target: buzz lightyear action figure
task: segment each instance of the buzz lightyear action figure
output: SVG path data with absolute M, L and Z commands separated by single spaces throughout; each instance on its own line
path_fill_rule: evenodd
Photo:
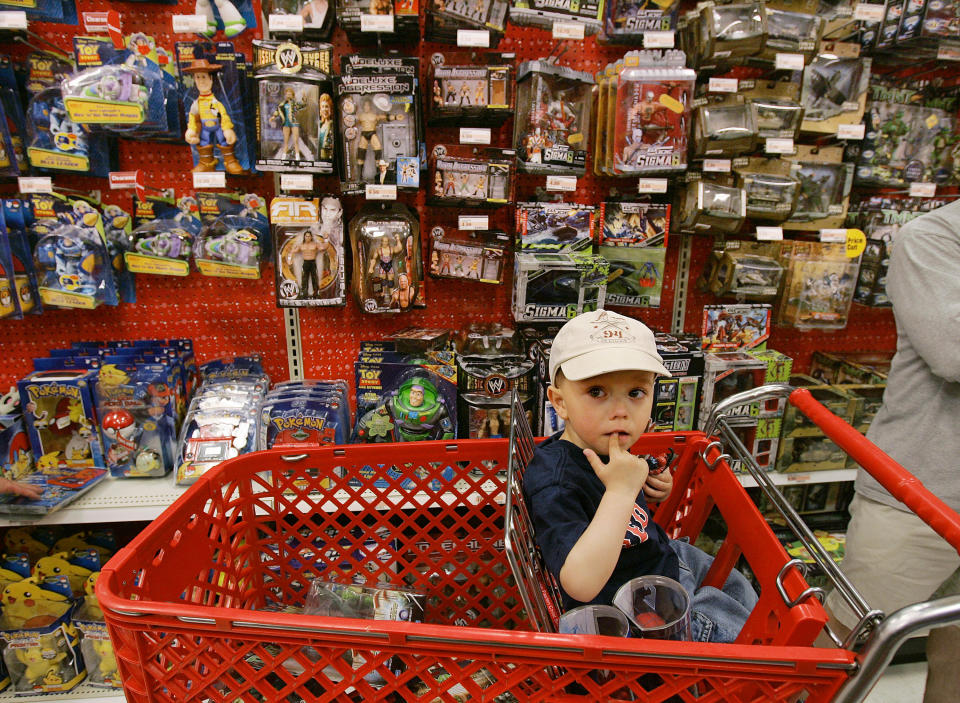
M 382 399 L 381 404 L 364 414 L 357 426 L 357 438 L 364 442 L 384 442 L 441 440 L 452 439 L 455 435 L 453 425 L 442 397 L 434 384 L 426 376 L 415 376 L 402 383 L 398 389 Z
M 216 170 L 217 163 L 214 153 L 214 148 L 219 147 L 224 163 L 225 170 L 232 175 L 241 175 L 246 172 L 234 155 L 234 150 L 237 139 L 233 123 L 225 107 L 213 94 L 214 73 L 223 67 L 218 64 L 213 64 L 204 59 L 197 59 L 182 71 L 193 76 L 198 95 L 188 111 L 188 127 L 184 137 L 186 142 L 197 147 L 199 161 L 193 170 L 197 172 L 208 172 Z

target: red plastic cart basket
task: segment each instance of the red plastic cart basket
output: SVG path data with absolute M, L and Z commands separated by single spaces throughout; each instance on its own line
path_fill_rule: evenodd
M 273 451 L 238 457 L 205 476 L 105 566 L 97 587 L 129 701 L 460 701 L 591 701 L 613 699 L 649 701 L 827 701 L 850 682 L 857 658 L 848 648 L 824 649 L 810 646 L 827 616 L 732 473 L 717 443 L 702 432 L 644 436 L 636 449 L 656 453 L 671 448 L 677 453 L 674 493 L 656 515 L 671 535 L 696 537 L 712 508 L 721 511 L 729 530 L 712 576 L 720 582 L 742 552 L 762 586 L 760 601 L 736 644 L 720 645 L 538 633 L 538 616 L 528 617 L 525 591 L 514 582 L 504 547 L 506 480 L 510 451 L 507 439 L 335 447 L 294 455 Z M 302 603 L 308 582 L 318 579 L 409 587 L 427 593 L 427 623 L 417 624 L 300 615 L 276 610 L 276 603 Z M 805 412 L 825 410 L 799 390 L 791 397 Z M 960 535 L 960 518 L 952 514 L 943 516 Z M 514 442 L 514 456 L 523 459 L 523 442 Z M 867 443 L 853 430 L 857 447 Z

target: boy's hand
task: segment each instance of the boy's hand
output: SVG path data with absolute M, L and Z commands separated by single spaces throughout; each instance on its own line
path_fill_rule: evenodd
M 673 482 L 673 477 L 670 471 L 666 470 L 658 474 L 648 476 L 643 488 L 645 496 L 650 500 L 657 502 L 664 500 L 669 496 L 672 490 Z
M 621 493 L 635 499 L 648 479 L 649 467 L 646 461 L 621 448 L 618 434 L 614 433 L 610 435 L 608 463 L 604 464 L 596 452 L 589 448 L 584 449 L 584 453 L 591 466 L 604 485 L 607 491 Z

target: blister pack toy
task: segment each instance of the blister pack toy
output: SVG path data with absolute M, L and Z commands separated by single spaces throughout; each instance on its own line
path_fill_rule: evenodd
M 419 39 L 419 12 L 420 0 L 336 0 L 337 23 L 346 33 L 352 44 L 357 45 L 385 42 L 416 43 Z
M 784 226 L 793 229 L 815 229 L 819 227 L 840 227 L 846 212 L 853 176 L 854 164 L 827 160 L 830 154 L 827 147 L 820 150 L 821 159 L 805 149 L 801 151 L 796 159 L 792 161 L 791 176 L 800 181 L 796 208 L 793 214 Z
M 192 197 L 185 197 L 178 200 L 176 206 L 155 202 L 153 211 L 156 218 L 138 223 L 123 242 L 124 258 L 127 267 L 131 272 L 177 276 L 187 276 L 190 270 L 189 262 L 194 251 L 195 241 L 201 230 L 197 203 Z
M 256 279 L 260 277 L 260 264 L 269 257 L 271 240 L 265 200 L 255 193 L 233 194 L 197 193 L 196 197 L 204 223 L 193 248 L 194 261 L 197 268 L 203 275 L 231 278 Z
M 74 617 L 73 622 L 82 634 L 81 651 L 87 673 L 87 681 L 89 685 L 97 688 L 116 689 L 123 688 L 119 673 L 116 655 L 105 624 L 102 620 L 102 616 L 98 619 L 93 617 L 88 608 L 82 608 Z
M 590 133 L 589 129 L 591 94 L 594 79 L 590 74 L 554 64 L 547 61 L 526 61 L 517 68 L 517 114 L 514 121 L 514 146 L 517 151 L 518 163 L 521 170 L 531 173 L 580 175 L 584 173 Z
M 702 349 L 707 352 L 729 351 L 747 349 L 764 349 L 770 334 L 771 308 L 770 304 L 739 304 L 735 305 L 710 305 L 704 307 L 702 326 Z
M 754 151 L 757 137 L 757 129 L 754 119 L 754 112 L 749 105 L 742 103 L 721 105 L 705 105 L 696 109 L 694 117 L 694 155 L 698 157 L 731 157 Z
M 659 307 L 663 283 L 666 258 L 666 249 L 662 247 L 613 247 L 600 245 L 597 253 L 609 262 L 609 272 L 605 295 L 605 306 L 652 307 Z
M 858 56 L 859 46 L 835 43 L 830 47 L 822 50 L 804 69 L 801 101 L 805 109 L 802 131 L 822 133 L 835 133 L 839 124 L 857 124 L 863 117 L 870 74 L 871 58 Z
M 419 233 L 419 218 L 405 206 L 399 203 L 381 204 L 368 204 L 351 220 L 349 227 L 354 266 L 352 286 L 355 299 L 362 311 L 371 313 L 402 312 L 425 304 Z
M 632 175 L 653 172 L 667 172 L 685 170 L 686 164 L 691 102 L 695 73 L 685 67 L 685 57 L 681 51 L 648 51 L 629 52 L 613 69 L 611 79 L 607 86 L 606 115 L 607 144 L 604 152 L 605 170 L 609 175 Z
M 7 479 L 16 481 L 33 470 L 33 457 L 29 437 L 24 424 L 23 413 L 20 408 L 20 397 L 18 391 L 15 387 L 11 387 L 0 396 L 0 476 Z
M 483 54 L 483 62 L 479 57 L 452 53 L 437 53 L 432 56 L 428 71 L 427 83 L 428 87 L 428 125 L 486 126 L 498 126 L 513 115 L 515 104 L 513 82 L 513 54 Z
M 108 256 L 102 233 L 96 228 L 64 224 L 43 227 L 44 233 L 38 232 L 38 239 L 34 249 L 34 263 L 37 273 L 40 297 L 46 306 L 94 309 L 101 304 L 116 305 L 117 299 L 110 260 Z
M 162 111 L 162 87 L 154 86 L 149 78 L 134 66 L 121 64 L 100 66 L 81 71 L 65 80 L 61 87 L 65 106 L 71 119 L 77 124 L 130 125 L 137 126 L 147 120 L 151 104 L 151 91 L 160 98 Z
M 581 2 L 574 0 L 557 0 L 547 3 L 542 3 L 535 0 L 511 0 L 510 21 L 516 24 L 537 27 L 551 31 L 555 22 L 564 22 L 582 24 L 585 35 L 595 34 L 600 30 L 603 16 L 603 2 L 598 0 L 588 0 Z
M 110 151 L 104 135 L 90 134 L 86 129 L 69 118 L 59 88 L 49 88 L 33 96 L 27 108 L 26 125 L 28 139 L 27 156 L 32 167 L 43 169 L 68 171 L 106 177 L 110 169 Z
M 746 197 L 742 188 L 726 186 L 711 181 L 697 180 L 689 182 L 680 203 L 679 228 L 685 232 L 699 232 L 713 230 L 724 232 L 737 232 L 743 225 L 746 214 Z
M 299 449 L 346 443 L 350 437 L 352 429 L 346 382 L 342 381 L 323 382 L 314 381 L 300 385 L 294 384 L 283 384 L 269 393 L 258 406 L 256 440 L 258 451 L 273 448 Z
M 781 246 L 781 256 L 785 270 L 785 278 L 778 310 L 778 323 L 791 325 L 800 329 L 840 329 L 846 326 L 856 284 L 860 257 L 849 258 L 844 244 L 798 241 L 784 241 Z
M 275 28 L 271 24 L 271 35 L 281 37 L 287 34 L 292 37 L 301 35 L 309 39 L 318 39 L 325 40 L 329 39 L 333 29 L 335 9 L 334 4 L 326 0 L 268 0 L 263 3 L 264 12 L 268 17 L 272 15 L 290 15 L 301 18 L 302 32 L 288 32 Z
M 440 278 L 452 278 L 497 284 L 503 282 L 505 274 L 505 261 L 511 238 L 506 233 L 497 231 L 460 231 L 450 227 L 436 226 L 431 231 L 431 252 L 428 272 L 433 276 Z
M 250 0 L 196 0 L 194 14 L 205 17 L 207 27 L 203 34 L 207 36 L 212 36 L 218 31 L 222 31 L 226 37 L 231 38 L 240 34 L 248 28 L 257 26 L 257 18 Z
M 512 306 L 514 319 L 519 322 L 541 322 L 564 321 L 579 314 L 603 307 L 609 269 L 607 259 L 584 252 L 547 253 L 543 252 L 518 252 L 515 256 L 513 301 Z
M 645 247 L 665 247 L 670 226 L 670 205 L 663 203 L 607 201 L 601 204 L 600 217 L 599 242 L 602 246 Z
M 707 4 L 699 15 L 700 64 L 717 63 L 733 58 L 749 56 L 757 54 L 763 49 L 767 38 L 767 17 L 764 4 L 759 2 L 747 2 L 722 5 Z
M 259 155 L 257 166 L 261 171 L 296 170 L 332 174 L 334 162 L 335 115 L 330 65 L 332 52 L 329 45 L 309 46 L 277 41 L 255 40 L 254 68 L 258 94 L 258 115 Z
M 510 4 L 507 0 L 427 0 L 426 8 L 425 39 L 429 41 L 451 44 L 463 44 L 458 39 L 460 30 L 486 33 L 485 37 L 481 34 L 480 44 L 493 48 L 497 46 L 505 31 Z
M 382 393 L 370 406 L 361 408 L 358 395 L 357 422 L 354 431 L 354 441 L 368 443 L 417 441 L 451 439 L 456 436 L 457 411 L 456 406 L 456 385 L 425 369 L 412 366 L 406 370 L 382 379 Z
M 480 150 L 469 146 L 438 144 L 432 149 L 429 162 L 429 181 L 432 185 L 428 197 L 428 203 L 435 205 L 479 207 L 499 207 L 513 201 L 515 151 L 489 148 Z
M 794 139 L 798 137 L 804 112 L 803 107 L 799 102 L 788 98 L 766 97 L 754 97 L 749 100 L 749 104 L 752 111 L 757 137 L 761 139 L 774 138 L 790 138 Z
M 519 249 L 526 250 L 552 251 L 556 252 L 563 251 L 589 250 L 593 243 L 596 212 L 594 206 L 574 203 L 554 202 L 528 202 L 518 203 L 515 211 L 517 244 Z
M 733 240 L 728 240 L 715 246 L 700 283 L 700 287 L 720 297 L 734 297 L 741 300 L 760 301 L 770 301 L 776 297 L 784 269 L 779 262 L 779 246 L 777 242 L 756 242 Z
M 17 291 L 17 282 L 14 272 L 14 265 L 10 245 L 10 239 L 0 219 L 0 319 L 22 319 L 23 315 L 20 305 L 20 301 Z
M 603 21 L 599 41 L 615 44 L 640 45 L 643 41 L 643 35 L 649 31 L 670 31 L 676 29 L 678 4 L 675 0 L 609 0 L 604 4 Z
M 509 403 L 510 396 L 515 390 L 522 407 L 532 408 L 535 395 L 533 370 L 535 365 L 534 361 L 524 356 L 504 353 L 500 355 L 461 355 L 457 357 L 458 369 L 460 436 L 472 438 L 492 438 L 508 436 L 512 415 L 512 409 Z
M 309 199 L 280 196 L 271 201 L 270 214 L 273 232 L 273 242 L 276 254 L 275 265 L 277 301 L 280 307 L 294 307 L 344 305 L 346 300 L 344 264 L 344 232 L 342 206 L 339 198 L 332 196 Z
M 791 175 L 791 162 L 775 158 L 751 157 L 746 159 L 741 159 L 734 168 L 738 186 L 743 189 L 746 200 L 746 214 L 750 219 L 773 222 L 781 222 L 791 216 L 796 208 L 800 189 L 800 180 Z

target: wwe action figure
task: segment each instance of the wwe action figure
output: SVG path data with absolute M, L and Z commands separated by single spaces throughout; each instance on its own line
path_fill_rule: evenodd
M 301 149 L 300 126 L 298 119 L 298 114 L 306 105 L 303 101 L 297 100 L 295 91 L 292 86 L 287 86 L 284 91 L 284 100 L 279 103 L 270 119 L 273 126 L 282 128 L 283 138 L 283 143 L 275 158 L 286 159 L 291 147 L 293 151 L 293 158 L 298 159 L 304 150 L 303 158 L 310 159 L 309 150 Z
M 218 64 L 213 64 L 204 59 L 193 60 L 190 66 L 183 69 L 184 72 L 192 75 L 199 95 L 190 108 L 188 114 L 188 127 L 184 137 L 186 142 L 197 147 L 199 161 L 193 170 L 199 172 L 216 171 L 217 162 L 214 153 L 214 148 L 218 147 L 223 158 L 225 170 L 232 175 L 240 175 L 246 173 L 234 154 L 234 149 L 237 139 L 233 123 L 224 106 L 213 94 L 214 74 L 222 67 Z

